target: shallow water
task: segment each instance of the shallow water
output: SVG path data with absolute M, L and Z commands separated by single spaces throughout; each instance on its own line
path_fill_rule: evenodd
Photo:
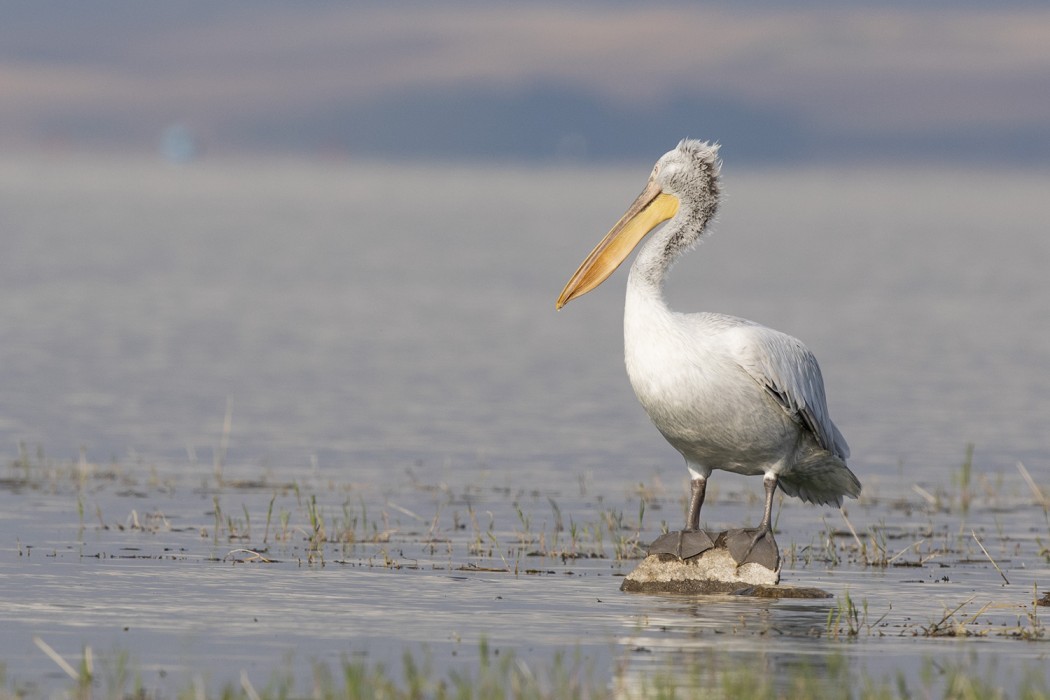
M 1046 674 L 1046 629 L 1031 601 L 1050 577 L 1045 551 L 1050 524 L 1039 523 L 1026 499 L 976 494 L 970 510 L 963 514 L 953 493 L 944 494 L 949 511 L 883 500 L 853 506 L 849 515 L 874 560 L 875 542 L 885 542 L 884 562 L 867 567 L 840 515 L 787 503 L 781 510 L 778 535 L 785 557 L 784 585 L 818 586 L 835 595 L 835 599 L 798 601 L 619 593 L 620 581 L 640 552 L 632 546 L 683 506 L 677 493 L 657 488 L 644 494 L 647 510 L 638 526 L 638 493 L 610 499 L 590 488 L 565 495 L 484 485 L 432 485 L 393 475 L 389 485 L 350 485 L 307 476 L 293 486 L 276 482 L 217 485 L 209 473 L 103 465 L 34 465 L 31 482 L 19 482 L 20 468 L 0 492 L 5 532 L 16 533 L 15 546 L 0 547 L 0 613 L 4 619 L 3 653 L 12 681 L 45 689 L 63 683 L 63 676 L 32 642 L 38 635 L 75 664 L 86 644 L 109 663 L 125 652 L 147 688 L 182 689 L 200 675 L 207 687 L 236 682 L 244 670 L 259 688 L 283 670 L 308 679 L 313 663 L 362 658 L 398 669 L 405 648 L 428 659 L 439 674 L 476 663 L 482 639 L 540 669 L 561 649 L 599 680 L 623 691 L 643 686 L 656 673 L 679 673 L 684 686 L 699 672 L 741 660 L 785 679 L 792 668 L 819 669 L 842 656 L 856 673 L 883 680 L 901 672 L 915 688 L 926 663 L 970 666 L 975 653 L 1008 689 L 1022 681 L 1021 670 Z M 707 516 L 710 522 L 734 523 L 741 513 L 758 514 L 744 493 L 723 489 Z M 329 541 L 311 548 L 310 508 L 315 503 Z M 832 616 L 848 598 L 864 609 L 853 619 Z M 970 534 L 976 534 L 1008 578 L 1008 586 Z M 623 530 L 606 525 L 620 515 Z
M 580 649 L 599 676 L 624 689 L 654 670 L 680 669 L 711 651 L 761 660 L 773 672 L 843 653 L 856 671 L 919 673 L 922 658 L 1001 658 L 1000 674 L 1046 659 L 1046 645 L 1014 638 L 1031 626 L 1033 586 L 1047 589 L 1049 525 L 1015 466 L 1019 460 L 1049 493 L 1050 291 L 1044 269 L 1050 253 L 1040 201 L 1050 182 L 1047 173 L 866 170 L 737 172 L 726 164 L 726 201 L 713 237 L 677 267 L 668 293 L 673 306 L 747 316 L 803 338 L 821 360 L 833 416 L 850 443 L 865 495 L 847 508 L 862 543 L 884 536 L 886 557 L 921 566 L 868 566 L 839 513 L 784 500 L 778 523 L 787 581 L 835 592 L 834 601 L 747 601 L 620 594 L 619 579 L 634 563 L 616 558 L 681 519 L 685 475 L 679 458 L 650 426 L 623 376 L 620 316 L 625 274 L 556 314 L 552 303 L 568 275 L 640 188 L 648 169 L 445 168 L 352 163 L 206 162 L 179 167 L 145 161 L 51 157 L 0 163 L 0 438 L 14 464 L 0 473 L 0 615 L 4 629 L 0 650 L 11 680 L 45 686 L 61 682 L 58 670 L 31 641 L 36 634 L 64 654 L 128 650 L 152 687 L 181 688 L 194 671 L 216 684 L 235 680 L 243 667 L 262 685 L 275 669 L 358 653 L 397 667 L 403 647 L 428 648 L 439 672 L 475 658 L 481 637 L 540 664 L 558 649 Z M 716 473 L 704 516 L 715 528 L 759 520 L 759 484 Z M 847 591 L 879 621 L 845 641 L 826 622 Z M 316 497 L 329 531 L 353 532 L 353 542 L 310 547 L 310 498 Z M 953 617 L 968 637 L 929 636 L 922 631 L 965 602 Z M 238 547 L 264 552 L 274 563 L 233 563 Z M 968 442 L 975 445 L 971 485 L 959 483 Z M 573 551 L 572 526 L 587 559 L 527 554 Z M 1008 586 L 975 543 L 973 530 L 1011 581 Z

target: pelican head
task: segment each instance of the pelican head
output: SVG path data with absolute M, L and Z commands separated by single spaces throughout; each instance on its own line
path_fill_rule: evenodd
M 685 139 L 658 160 L 644 189 L 610 231 L 589 254 L 566 285 L 556 303 L 558 310 L 570 301 L 596 288 L 610 276 L 649 232 L 681 211 L 691 225 L 682 227 L 674 243 L 676 253 L 696 242 L 706 223 L 713 215 L 718 202 L 719 145 L 700 141 Z

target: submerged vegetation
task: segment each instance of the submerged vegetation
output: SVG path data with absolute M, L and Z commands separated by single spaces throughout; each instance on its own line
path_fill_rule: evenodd
M 938 587 L 923 614 L 903 613 L 891 598 L 870 599 L 861 584 L 838 585 L 835 601 L 813 608 L 813 623 L 790 634 L 826 640 L 818 674 L 797 666 L 771 674 L 756 673 L 744 658 L 727 654 L 685 659 L 685 666 L 614 669 L 613 677 L 596 678 L 592 667 L 577 655 L 559 654 L 541 667 L 512 652 L 483 645 L 475 663 L 435 672 L 429 655 L 406 652 L 400 668 L 358 657 L 315 664 L 309 678 L 290 670 L 262 679 L 243 675 L 240 684 L 221 689 L 221 698 L 297 698 L 307 686 L 309 697 L 386 698 L 683 698 L 697 696 L 775 698 L 1050 697 L 1046 669 L 1037 665 L 1011 681 L 1007 693 L 976 664 L 926 661 L 920 678 L 871 676 L 836 650 L 858 641 L 889 637 L 913 639 L 976 638 L 1047 644 L 1047 582 L 1024 577 L 1025 567 L 1050 565 L 1050 503 L 1023 464 L 1013 479 L 980 473 L 970 447 L 958 472 L 943 489 L 911 484 L 912 497 L 867 495 L 851 513 L 823 511 L 821 528 L 790 527 L 783 552 L 785 572 L 856 572 Z M 213 470 L 166 471 L 145 463 L 56 462 L 23 447 L 0 479 L 0 493 L 40 492 L 68 502 L 69 519 L 56 524 L 73 541 L 68 550 L 47 552 L 15 532 L 19 557 L 139 558 L 207 562 L 222 566 L 361 567 L 391 570 L 474 572 L 517 577 L 590 574 L 618 576 L 644 556 L 647 540 L 678 521 L 686 505 L 677 490 L 641 483 L 613 499 L 580 480 L 579 494 L 568 495 L 485 482 L 453 486 L 421 480 L 407 470 L 400 491 L 378 495 L 368 484 L 335 482 L 316 473 L 291 481 L 253 470 L 246 479 L 218 460 Z M 143 685 L 128 654 L 93 656 L 86 647 L 81 661 L 68 663 L 42 639 L 36 644 L 69 678 L 71 697 L 159 697 Z M 787 634 L 773 619 L 761 618 L 716 634 L 773 638 Z M 33 696 L 33 688 L 11 677 L 0 682 L 0 698 Z M 212 697 L 198 677 L 188 682 L 178 697 Z M 746 505 L 751 495 L 722 493 L 712 500 Z M 177 512 L 165 512 L 165 505 L 186 494 Z M 624 653 L 645 655 L 653 650 L 640 648 Z M 972 581 L 964 587 L 950 585 L 960 579 Z
M 150 512 L 105 513 L 94 495 L 107 484 L 116 489 L 115 495 L 174 495 L 186 486 L 186 480 L 146 464 L 92 464 L 82 455 L 76 462 L 53 462 L 39 450 L 33 456 L 23 444 L 5 477 L 0 477 L 0 489 L 72 492 L 80 529 L 149 532 L 194 532 L 218 548 L 230 544 L 231 561 L 275 562 L 290 555 L 301 563 L 323 565 L 367 552 L 367 564 L 396 567 L 470 566 L 519 574 L 530 569 L 526 562 L 543 559 L 564 563 L 597 558 L 621 563 L 643 558 L 647 542 L 681 519 L 677 512 L 684 509 L 684 495 L 670 496 L 663 487 L 639 484 L 623 498 L 624 507 L 607 506 L 603 495 L 587 498 L 586 511 L 565 514 L 555 494 L 500 486 L 426 484 L 409 474 L 408 495 L 416 503 L 430 501 L 430 515 L 387 497 L 374 498 L 363 485 L 314 479 L 309 483 L 254 476 L 250 479 L 231 478 L 218 457 L 213 474 L 197 475 L 192 491 L 209 494 L 211 506 L 196 524 L 176 526 L 159 508 Z M 866 497 L 859 507 L 885 514 L 858 530 L 845 509 L 837 516 L 821 510 L 824 525 L 815 541 L 792 540 L 782 553 L 789 567 L 919 567 L 954 559 L 969 561 L 977 555 L 999 570 L 996 555 L 985 548 L 985 539 L 998 540 L 998 551 L 1008 556 L 1026 544 L 1004 530 L 999 515 L 1021 507 L 1016 492 L 1008 504 L 1002 475 L 974 477 L 973 448 L 969 446 L 949 491 L 911 484 L 920 501 Z M 1050 564 L 1050 503 L 1022 463 L 1017 469 L 1042 515 L 1044 528 L 1033 535 L 1039 557 Z M 974 507 L 993 514 L 995 533 L 980 534 L 967 523 Z M 654 510 L 674 513 L 659 523 L 646 522 L 646 515 Z M 424 556 L 404 556 L 405 551 L 416 546 Z M 753 492 L 729 499 L 754 500 Z M 581 496 L 587 491 L 581 480 Z

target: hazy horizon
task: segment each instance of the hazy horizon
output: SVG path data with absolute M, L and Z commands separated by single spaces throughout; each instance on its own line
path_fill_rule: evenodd
M 1029 2 L 1002 3 L 993 8 L 970 4 L 849 3 L 753 4 L 741 7 L 663 2 L 643 6 L 601 2 L 492 4 L 461 1 L 441 5 L 313 2 L 309 4 L 185 2 L 152 5 L 116 0 L 85 4 L 58 0 L 30 3 L 0 2 L 5 18 L 0 34 L 0 149 L 157 150 L 165 130 L 177 124 L 205 151 L 328 154 L 419 160 L 648 161 L 684 136 L 720 141 L 727 159 L 739 163 L 892 161 L 1036 165 L 1050 160 L 1050 8 Z

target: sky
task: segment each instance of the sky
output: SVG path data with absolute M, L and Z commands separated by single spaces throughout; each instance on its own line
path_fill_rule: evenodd
M 685 136 L 719 141 L 725 158 L 748 163 L 896 161 L 1042 165 L 1050 158 L 1050 5 L 1044 2 L 677 2 L 480 2 L 457 0 L 439 3 L 300 2 L 187 0 L 152 4 L 133 0 L 0 0 L 0 149 L 156 150 L 166 126 L 184 124 L 207 152 L 278 152 L 412 160 L 584 162 L 650 160 Z

